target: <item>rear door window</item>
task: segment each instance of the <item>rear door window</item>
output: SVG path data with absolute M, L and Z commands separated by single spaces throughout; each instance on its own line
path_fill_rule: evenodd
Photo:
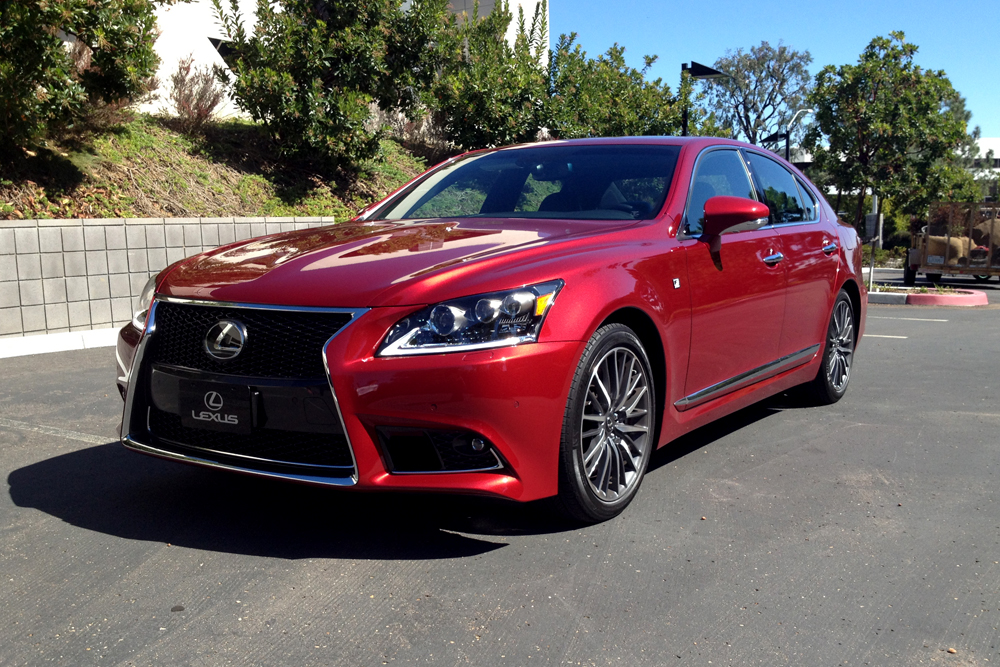
M 770 210 L 770 222 L 775 225 L 807 221 L 806 208 L 803 204 L 803 195 L 799 192 L 795 177 L 780 164 L 758 153 L 747 152 L 749 162 L 759 182 L 764 200 Z

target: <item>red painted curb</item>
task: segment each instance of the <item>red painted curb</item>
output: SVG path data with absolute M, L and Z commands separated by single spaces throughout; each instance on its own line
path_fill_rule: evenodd
M 988 305 L 988 300 L 985 292 L 977 290 L 958 290 L 951 294 L 931 294 L 911 293 L 907 295 L 906 301 L 907 305 L 948 306 L 973 306 Z

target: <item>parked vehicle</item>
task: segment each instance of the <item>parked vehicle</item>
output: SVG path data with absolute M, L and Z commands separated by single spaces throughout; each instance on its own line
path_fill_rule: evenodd
M 937 203 L 932 206 L 927 224 L 916 226 L 911 233 L 911 246 L 904 269 L 904 285 L 914 286 L 917 273 L 924 273 L 931 282 L 938 283 L 944 275 L 972 275 L 977 281 L 986 282 L 993 276 L 1000 276 L 1000 221 L 998 215 L 1000 203 Z
M 177 461 L 308 483 L 369 489 L 426 490 L 485 494 L 523 501 L 555 496 L 570 515 L 591 522 L 621 513 L 639 487 L 653 451 L 681 435 L 769 396 L 793 388 L 824 404 L 839 400 L 847 388 L 866 310 L 859 239 L 851 227 L 841 224 L 818 190 L 793 166 L 761 148 L 717 138 L 642 138 L 553 142 L 475 152 L 444 162 L 347 223 L 235 243 L 177 262 L 150 281 L 118 342 L 120 389 L 125 401 L 121 441 L 130 449 Z

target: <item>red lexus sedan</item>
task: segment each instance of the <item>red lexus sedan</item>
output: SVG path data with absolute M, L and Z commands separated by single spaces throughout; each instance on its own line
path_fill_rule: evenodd
M 833 403 L 846 391 L 867 308 L 859 239 L 800 172 L 768 151 L 720 138 L 642 138 L 550 142 L 469 153 L 438 165 L 347 223 L 237 242 L 175 263 L 148 282 L 135 317 L 118 338 L 119 384 L 125 402 L 121 442 L 130 449 L 164 458 L 268 477 L 362 489 L 427 490 L 484 494 L 525 501 L 554 496 L 569 515 L 585 521 L 602 521 L 622 511 L 638 490 L 652 452 L 689 431 L 776 393 L 795 388 L 821 403 Z

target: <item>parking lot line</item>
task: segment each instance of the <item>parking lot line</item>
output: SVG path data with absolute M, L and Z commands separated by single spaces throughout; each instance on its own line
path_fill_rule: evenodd
M 69 439 L 85 442 L 90 444 L 101 445 L 116 441 L 112 438 L 101 437 L 89 434 L 47 426 L 41 426 L 4 418 L 0 418 L 0 427 L 10 428 L 39 433 Z
M 883 335 L 868 334 L 866 333 L 864 337 L 867 338 L 871 337 L 872 338 L 879 338 L 900 339 L 906 339 L 909 337 L 905 336 Z
M 912 321 L 937 322 L 947 322 L 950 320 L 944 319 L 916 318 L 895 317 L 873 316 L 868 316 L 867 319 L 878 319 L 891 320 Z

